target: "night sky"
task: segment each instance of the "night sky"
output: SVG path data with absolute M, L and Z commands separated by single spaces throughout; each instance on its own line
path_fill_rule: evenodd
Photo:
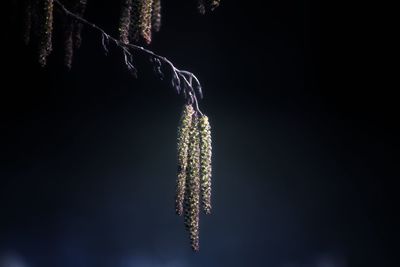
M 338 14 L 310 1 L 266 1 L 260 6 L 261 1 L 223 1 L 215 12 L 202 16 L 197 13 L 195 1 L 164 1 L 162 30 L 153 39 L 150 49 L 170 59 L 178 67 L 194 72 L 203 84 L 204 97 L 199 106 L 210 117 L 213 137 L 213 214 L 200 218 L 200 253 L 192 252 L 182 218 L 175 215 L 174 202 L 176 171 L 176 133 L 184 98 L 175 94 L 169 82 L 157 79 L 147 58 L 138 53 L 134 58 L 139 78 L 132 77 L 124 66 L 121 51 L 111 46 L 109 55 L 105 57 L 98 32 L 84 28 L 82 48 L 76 52 L 71 72 L 64 67 L 61 32 L 56 33 L 53 52 L 45 69 L 38 65 L 34 46 L 25 46 L 20 37 L 20 17 L 13 8 L 7 14 L 8 26 L 3 34 L 2 79 L 0 102 L 0 267 L 237 267 L 241 266 L 310 267 L 395 266 L 394 259 L 398 252 L 391 244 L 398 229 L 395 205 L 396 193 L 393 155 L 390 150 L 397 135 L 394 129 L 398 121 L 394 114 L 395 102 L 384 89 L 366 90 L 372 78 L 356 72 L 357 64 L 369 63 L 362 56 L 361 48 L 352 43 L 358 33 L 352 32 L 353 27 L 330 21 Z M 117 33 L 119 6 L 115 1 L 89 1 L 86 17 L 113 35 Z

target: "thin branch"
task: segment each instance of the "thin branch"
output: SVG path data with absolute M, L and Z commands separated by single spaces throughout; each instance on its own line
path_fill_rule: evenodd
M 195 105 L 196 111 L 202 114 L 198 106 L 198 102 L 196 94 L 201 98 L 203 97 L 200 82 L 194 74 L 188 71 L 176 68 L 171 61 L 164 57 L 157 54 L 152 51 L 140 46 L 133 44 L 126 44 L 107 33 L 100 27 L 88 21 L 84 18 L 70 11 L 58 0 L 53 0 L 57 5 L 66 15 L 70 16 L 84 24 L 100 32 L 102 36 L 102 45 L 107 55 L 108 53 L 108 43 L 111 41 L 124 52 L 125 63 L 128 69 L 135 74 L 136 73 L 136 69 L 133 64 L 132 59 L 132 55 L 128 48 L 139 51 L 153 58 L 158 60 L 153 62 L 163 63 L 169 66 L 172 72 L 172 85 L 178 93 L 183 92 L 190 102 Z M 194 88 L 193 87 L 193 80 L 195 81 Z M 159 65 L 157 69 L 161 70 Z

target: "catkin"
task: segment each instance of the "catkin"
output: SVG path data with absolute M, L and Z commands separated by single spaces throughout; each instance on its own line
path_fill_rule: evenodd
M 122 43 L 128 44 L 129 42 L 129 31 L 131 19 L 132 0 L 123 0 L 121 9 L 121 13 L 119 29 L 120 39 Z
M 73 24 L 71 19 L 69 19 L 69 23 L 66 27 L 65 34 L 65 40 L 64 47 L 65 51 L 64 60 L 64 65 L 69 69 L 71 69 L 73 56 L 74 51 L 73 32 Z
M 130 23 L 129 36 L 130 42 L 134 43 L 139 41 L 139 37 L 142 37 L 144 41 L 148 44 L 151 42 L 151 38 L 152 8 L 153 0 L 132 0 L 131 17 Z
M 30 0 L 25 0 L 24 3 L 24 11 L 23 30 L 23 39 L 25 44 L 28 45 L 30 41 L 31 36 L 32 20 L 32 1 Z
M 76 22 L 74 26 L 74 49 L 76 49 L 80 48 L 82 41 L 81 33 L 83 28 L 83 24 L 80 22 Z M 76 12 L 78 16 L 82 17 L 84 14 L 86 9 L 87 1 L 88 0 L 79 0 L 79 2 L 77 5 L 77 10 Z
M 222 0 L 210 0 L 212 1 L 208 0 L 210 1 L 210 9 L 213 10 L 219 6 L 220 5 L 220 1 Z
M 39 62 L 41 66 L 45 66 L 47 62 L 47 58 L 50 53 L 51 53 L 52 49 L 52 42 L 53 20 L 53 0 L 44 0 L 43 5 L 43 24 L 40 37 L 39 52 Z
M 197 7 L 200 14 L 205 14 L 206 9 L 205 4 L 205 0 L 198 0 Z
M 153 0 L 143 0 L 142 7 L 141 5 L 140 20 L 140 31 L 141 35 L 146 43 L 149 44 L 151 43 L 152 35 L 151 31 L 152 27 L 151 28 L 152 16 L 152 8 Z
M 151 24 L 152 24 L 152 28 L 155 32 L 159 32 L 159 31 L 161 27 L 161 0 L 154 0 L 153 2 Z
M 73 58 L 74 53 L 80 46 L 82 42 L 81 33 L 83 26 L 83 24 L 74 18 L 67 18 L 65 25 L 64 44 L 65 53 L 64 56 L 64 65 L 69 69 L 71 69 Z M 86 8 L 87 0 L 74 0 L 70 2 L 71 10 L 76 14 L 81 17 L 82 17 Z
M 211 165 L 212 155 L 212 148 L 211 129 L 209 121 L 207 116 L 204 115 L 200 117 L 199 122 L 200 138 L 201 156 L 200 160 L 201 164 L 201 183 L 202 203 L 203 211 L 207 214 L 211 214 L 211 183 L 212 169 Z
M 210 10 L 212 11 L 220 5 L 220 1 L 222 0 L 198 0 L 197 3 L 197 7 L 200 14 L 205 14 L 207 10 L 208 11 Z
M 178 172 L 175 203 L 176 205 L 176 212 L 179 216 L 183 214 L 183 206 L 185 191 L 186 183 L 186 179 L 188 160 L 188 151 L 190 139 L 190 132 L 192 121 L 192 117 L 194 113 L 194 108 L 190 105 L 185 105 L 181 118 L 180 125 L 178 129 L 177 147 L 178 157 Z
M 132 0 L 130 20 L 129 29 L 129 42 L 131 43 L 135 43 L 139 41 L 140 31 L 139 22 L 140 24 L 140 12 L 143 0 Z
M 187 187 L 185 197 L 185 224 L 190 236 L 191 246 L 194 251 L 199 251 L 199 216 L 200 194 L 200 138 L 198 128 L 199 121 L 197 116 L 195 113 L 190 131 L 190 141 L 188 155 L 188 164 Z

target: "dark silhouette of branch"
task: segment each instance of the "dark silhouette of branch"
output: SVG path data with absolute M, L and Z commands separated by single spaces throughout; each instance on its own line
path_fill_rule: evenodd
M 203 95 L 201 85 L 197 77 L 191 72 L 185 70 L 181 70 L 175 67 L 172 62 L 165 57 L 159 55 L 141 46 L 133 44 L 127 44 L 113 37 L 98 26 L 88 21 L 82 17 L 72 12 L 68 9 L 58 0 L 54 0 L 54 3 L 67 15 L 75 19 L 85 25 L 100 32 L 102 39 L 102 45 L 106 54 L 108 54 L 108 46 L 110 42 L 114 43 L 117 47 L 121 49 L 124 55 L 125 65 L 132 74 L 136 76 L 137 71 L 133 63 L 133 56 L 130 50 L 140 51 L 149 56 L 151 61 L 154 65 L 154 69 L 162 80 L 164 76 L 161 69 L 163 64 L 170 68 L 172 75 L 171 81 L 172 87 L 176 90 L 177 94 L 183 93 L 189 104 L 194 104 L 195 109 L 199 114 L 203 115 L 199 108 L 198 104 L 197 95 L 202 99 Z

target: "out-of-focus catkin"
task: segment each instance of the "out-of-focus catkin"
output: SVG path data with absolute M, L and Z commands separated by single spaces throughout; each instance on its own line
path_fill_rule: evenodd
M 156 32 L 158 32 L 160 30 L 161 26 L 161 0 L 153 0 L 152 15 L 151 24 L 152 22 L 152 29 Z
M 192 124 L 192 119 L 194 112 L 192 105 L 185 105 L 181 117 L 180 124 L 178 128 L 177 148 L 178 158 L 178 168 L 175 205 L 176 203 L 176 212 L 179 216 L 183 214 L 183 205 L 185 192 L 186 182 L 186 178 L 188 162 L 188 153 L 190 138 L 190 132 Z
M 187 187 L 185 197 L 185 224 L 190 236 L 191 246 L 194 251 L 199 251 L 199 221 L 200 199 L 200 137 L 198 129 L 199 121 L 197 114 L 194 114 L 192 125 L 190 131 L 190 140 L 188 154 L 188 164 Z
M 27 0 L 25 1 L 24 2 L 24 10 L 23 29 L 23 39 L 25 44 L 28 45 L 30 41 L 31 36 L 32 22 L 32 4 L 33 4 L 31 0 Z
M 65 51 L 64 60 L 64 65 L 69 69 L 71 69 L 73 60 L 74 53 L 80 46 L 82 42 L 81 32 L 83 27 L 82 23 L 73 18 L 66 18 L 65 26 L 64 39 L 64 47 Z M 71 0 L 69 4 L 71 9 L 77 16 L 82 17 L 84 13 L 86 8 L 87 0 Z
M 201 167 L 201 185 L 202 201 L 203 211 L 207 214 L 211 214 L 211 187 L 212 165 L 211 166 L 212 158 L 212 148 L 211 129 L 208 117 L 204 115 L 202 115 L 199 120 L 200 141 L 201 159 L 200 157 Z
M 81 33 L 83 28 L 83 24 L 80 22 L 76 22 L 76 23 L 74 26 L 74 49 L 76 49 L 80 48 L 82 41 Z M 79 0 L 79 2 L 77 6 L 77 12 L 76 10 L 77 15 L 81 17 L 84 15 L 86 8 L 87 4 L 87 0 Z
M 41 66 L 45 66 L 47 62 L 47 58 L 50 53 L 51 53 L 52 49 L 52 42 L 53 20 L 53 11 L 54 5 L 53 0 L 44 0 L 43 3 L 43 18 L 42 16 L 43 21 L 42 25 L 43 25 L 41 30 L 39 48 L 39 62 Z
M 142 0 L 142 3 L 140 13 L 140 22 L 139 26 L 140 30 L 140 33 L 146 43 L 149 44 L 151 43 L 152 35 L 151 31 L 152 27 L 151 25 L 152 19 L 152 12 L 153 0 Z
M 64 65 L 69 69 L 71 69 L 73 56 L 74 51 L 73 32 L 73 23 L 71 19 L 69 19 L 69 24 L 65 27 L 67 27 L 65 31 L 65 40 L 64 47 L 65 51 L 64 60 Z
M 206 12 L 211 10 L 212 11 L 220 5 L 220 1 L 222 0 L 198 0 L 197 3 L 197 7 L 200 14 L 205 14 Z
M 132 0 L 131 10 L 130 14 L 129 35 L 129 42 L 131 43 L 135 43 L 139 41 L 140 33 L 140 14 L 143 0 Z
M 197 5 L 198 10 L 200 14 L 205 14 L 206 9 L 205 5 L 205 1 L 207 0 L 198 0 Z

